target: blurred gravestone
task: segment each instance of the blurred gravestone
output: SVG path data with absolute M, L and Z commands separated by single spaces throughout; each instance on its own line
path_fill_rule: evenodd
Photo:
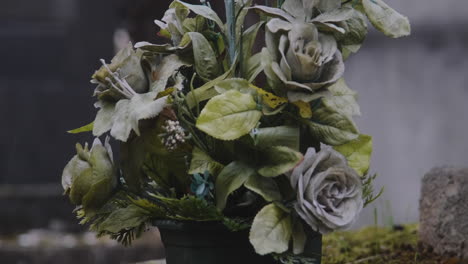
M 468 169 L 459 169 L 447 167 L 433 169 L 424 176 L 420 204 L 420 238 L 422 242 L 434 248 L 435 252 L 444 255 L 455 255 L 461 258 L 468 258 Z

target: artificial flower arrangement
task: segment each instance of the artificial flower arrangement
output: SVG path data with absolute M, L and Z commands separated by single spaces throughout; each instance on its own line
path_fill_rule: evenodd
M 96 138 L 91 147 L 76 144 L 77 153 L 63 170 L 62 184 L 79 217 L 100 235 L 109 235 L 124 243 L 129 243 L 157 219 L 204 222 L 209 221 L 221 222 L 231 231 L 248 230 L 250 243 L 258 254 L 300 259 L 307 241 L 307 230 L 322 234 L 349 227 L 356 219 L 363 207 L 375 199 L 372 188 L 373 177 L 368 174 L 372 149 L 372 137 L 360 133 L 352 117 L 360 114 L 355 92 L 348 87 L 343 78 L 346 58 L 358 51 L 368 32 L 367 20 L 386 36 L 399 37 L 410 34 L 409 21 L 380 0 L 288 0 L 262 5 L 253 5 L 251 0 L 226 0 L 226 24 L 210 7 L 209 0 L 196 5 L 174 0 L 161 21 L 156 20 L 160 36 L 166 37 L 172 43 L 158 44 L 143 42 L 125 47 L 108 63 L 102 60 L 103 66 L 92 75 L 92 83 L 97 85 L 94 94 L 98 110 L 95 122 L 70 132 L 79 133 L 91 131 Z M 260 20 L 247 28 L 244 22 L 248 12 L 257 12 Z M 119 161 L 114 158 L 110 141 L 119 146 Z M 104 145 L 98 138 L 107 135 Z

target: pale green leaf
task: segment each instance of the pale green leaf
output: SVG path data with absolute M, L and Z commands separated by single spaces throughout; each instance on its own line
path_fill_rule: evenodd
M 286 12 L 280 9 L 266 6 L 258 5 L 256 5 L 251 8 L 251 9 L 264 14 L 270 17 L 272 17 L 281 18 L 290 22 L 294 22 L 295 20 L 295 18 Z
M 218 93 L 214 88 L 217 84 L 232 75 L 233 68 L 232 68 L 226 72 L 222 75 L 213 80 L 210 81 L 206 83 L 202 86 L 190 92 L 186 95 L 186 102 L 190 109 L 194 107 L 198 104 L 212 98 L 213 97 L 217 95 L 218 95 Z
M 93 131 L 94 123 L 95 122 L 91 122 L 91 123 L 86 125 L 79 128 L 68 131 L 67 132 L 71 134 L 78 134 L 80 133 Z
M 224 24 L 215 11 L 207 6 L 203 5 L 194 5 L 186 3 L 181 1 L 176 2 L 180 3 L 188 8 L 193 12 L 196 14 L 206 18 L 215 22 L 221 30 L 224 30 Z
M 341 5 L 342 0 L 320 0 L 319 4 L 318 5 L 318 9 L 322 12 L 328 12 L 336 9 L 340 7 Z
M 299 152 L 287 147 L 281 146 L 276 146 L 267 148 L 263 152 L 263 159 L 262 164 L 258 172 L 261 175 L 265 177 L 276 177 L 285 173 L 295 168 L 300 162 L 303 158 L 303 155 Z
M 256 129 L 251 135 L 254 140 L 256 146 L 260 148 L 265 148 L 275 146 L 283 146 L 288 147 L 294 150 L 299 150 L 299 134 L 300 132 L 298 127 L 286 126 L 279 126 L 277 127 L 269 127 Z
M 222 140 L 234 140 L 239 138 L 244 135 L 248 134 L 257 124 L 262 116 L 261 112 L 257 110 L 257 105 L 253 98 L 250 94 L 245 94 L 232 90 L 220 95 L 213 97 L 206 105 L 202 111 L 196 123 L 197 128 L 198 128 L 209 135 Z
M 241 187 L 250 177 L 256 174 L 255 170 L 247 165 L 240 162 L 235 161 L 224 167 L 224 168 L 217 177 L 215 182 L 216 204 L 217 208 L 220 210 L 224 209 L 229 195 L 234 191 Z
M 325 97 L 322 99 L 325 103 L 327 105 L 334 109 L 335 109 L 344 114 L 350 116 L 357 116 L 361 115 L 360 108 L 356 100 L 357 98 L 357 93 L 349 88 L 343 78 L 328 88 L 332 95 Z
M 244 77 L 252 83 L 263 70 L 263 68 L 261 62 L 262 58 L 262 54 L 260 52 L 248 58 L 245 67 Z
M 266 205 L 256 216 L 251 227 L 249 238 L 251 243 L 258 254 L 263 255 L 274 253 L 282 253 L 288 250 L 292 232 L 291 218 L 289 214 L 274 204 Z
M 248 66 L 249 60 L 252 56 L 252 50 L 254 46 L 258 33 L 261 27 L 263 26 L 264 22 L 258 22 L 250 27 L 246 30 L 244 32 L 242 38 L 242 56 L 241 60 L 242 66 L 243 76 L 247 76 L 247 74 L 246 73 L 249 67 Z M 247 80 L 250 77 L 246 77 Z
M 411 27 L 408 18 L 402 15 L 390 7 L 384 2 L 381 0 L 362 0 L 362 4 L 366 14 L 370 21 L 374 26 L 378 30 L 385 34 L 385 35 L 393 38 L 397 38 L 406 36 L 410 35 L 411 31 Z
M 210 172 L 210 174 L 215 176 L 219 174 L 219 173 L 224 167 L 223 165 L 214 160 L 207 154 L 200 149 L 196 147 L 195 147 L 192 152 L 192 157 L 190 165 L 189 174 L 195 174 L 199 173 L 202 174 L 206 172 L 206 171 Z
M 246 181 L 245 186 L 248 189 L 260 195 L 268 202 L 277 201 L 281 201 L 282 197 L 278 186 L 274 179 L 261 176 L 257 174 L 254 174 Z
M 195 65 L 195 69 L 198 75 L 202 78 L 206 80 L 211 80 L 219 76 L 220 72 L 220 65 L 217 60 L 216 55 L 213 49 L 208 41 L 201 33 L 195 32 L 189 32 L 188 35 L 191 38 L 193 49 Z
M 323 105 L 313 111 L 313 116 L 311 120 L 304 121 L 313 137 L 323 143 L 334 146 L 343 144 L 355 139 L 360 135 L 356 125 L 350 116 L 347 115 L 334 108 L 327 105 L 324 101 Z
M 293 239 L 293 253 L 297 255 L 303 253 L 306 245 L 307 239 L 307 238 L 303 225 L 301 221 L 298 217 L 296 217 L 293 222 L 292 241 Z
M 348 8 L 353 11 L 351 18 L 343 22 L 344 23 L 343 27 L 345 30 L 345 34 L 336 34 L 337 39 L 339 43 L 343 46 L 352 46 L 349 50 L 355 53 L 360 48 L 356 48 L 364 42 L 367 35 L 368 31 L 367 21 L 366 16 L 362 13 L 354 9 Z
M 342 154 L 347 158 L 348 164 L 351 168 L 355 169 L 358 174 L 362 176 L 366 175 L 369 169 L 372 151 L 372 137 L 370 136 L 361 134 L 358 138 L 345 144 L 334 147 L 334 149 Z

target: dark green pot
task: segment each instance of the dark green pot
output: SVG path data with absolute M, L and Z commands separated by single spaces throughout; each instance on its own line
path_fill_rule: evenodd
M 158 227 L 166 252 L 166 260 L 167 264 L 270 264 L 275 263 L 271 256 L 261 256 L 256 254 L 248 239 L 249 235 L 249 231 L 231 232 L 221 222 L 182 222 L 176 221 L 164 220 L 154 222 L 154 225 Z M 318 244 L 316 242 L 314 247 L 310 247 L 310 243 L 308 249 L 315 248 L 315 256 L 321 252 L 321 236 Z

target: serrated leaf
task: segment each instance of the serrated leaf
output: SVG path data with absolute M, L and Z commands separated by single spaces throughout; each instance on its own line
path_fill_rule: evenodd
M 411 27 L 408 18 L 402 15 L 390 7 L 384 2 L 381 0 L 362 0 L 362 4 L 365 12 L 370 21 L 374 26 L 378 30 L 385 34 L 385 35 L 393 38 L 397 38 L 406 36 L 410 35 L 411 31 Z
M 350 116 L 357 116 L 361 115 L 360 108 L 357 102 L 357 93 L 349 88 L 343 78 L 328 88 L 331 93 L 331 95 L 322 99 L 325 103 L 327 105 L 334 109 L 335 109 L 344 114 Z
M 260 195 L 268 202 L 277 201 L 281 201 L 282 197 L 278 186 L 274 179 L 261 176 L 257 174 L 254 174 L 248 179 L 244 185 L 246 188 Z
M 190 165 L 189 174 L 205 173 L 206 171 L 210 172 L 211 175 L 217 176 L 219 173 L 224 167 L 223 165 L 219 163 L 214 160 L 207 154 L 200 149 L 196 147 L 195 147 L 192 152 L 192 157 Z
M 228 196 L 234 191 L 241 187 L 251 176 L 256 174 L 255 170 L 249 166 L 245 164 L 240 162 L 235 161 L 224 167 L 224 168 L 217 177 L 215 183 L 216 205 L 219 210 L 224 210 Z
M 190 9 L 192 12 L 205 18 L 211 20 L 215 22 L 221 30 L 224 30 L 224 24 L 217 14 L 214 10 L 207 6 L 201 5 L 194 5 L 186 3 L 181 1 L 176 2 L 180 3 Z
M 330 106 L 323 102 L 322 106 L 315 110 L 314 109 L 314 114 L 311 120 L 304 121 L 313 137 L 323 143 L 334 146 L 344 144 L 359 137 L 359 132 L 356 125 L 350 116 L 347 115 Z
M 303 155 L 299 152 L 287 147 L 281 146 L 273 146 L 275 147 L 266 148 L 263 152 L 263 159 L 262 164 L 258 172 L 261 175 L 265 177 L 276 177 L 285 173 L 295 168 L 300 162 L 303 158 Z
M 245 94 L 232 90 L 220 95 L 213 97 L 205 106 L 196 122 L 196 127 L 209 135 L 222 140 L 235 140 L 249 133 L 257 124 L 262 116 L 261 112 L 257 110 L 257 105 L 253 98 L 250 94 Z
M 70 130 L 66 132 L 72 134 L 77 134 L 87 132 L 93 131 L 94 123 L 95 122 L 91 122 L 91 123 L 76 129 Z
M 266 148 L 274 146 L 281 146 L 288 147 L 294 150 L 299 150 L 299 136 L 300 132 L 298 127 L 288 126 L 279 126 L 277 127 L 269 127 L 256 129 L 252 135 L 255 145 L 260 148 Z
M 290 215 L 274 204 L 271 204 L 264 207 L 256 216 L 253 222 L 250 232 L 249 239 L 257 254 L 264 255 L 272 253 L 282 253 L 288 250 L 289 242 L 291 238 L 292 230 L 291 219 Z
M 351 168 L 355 169 L 358 174 L 362 176 L 366 175 L 368 171 L 370 166 L 370 162 L 372 151 L 372 137 L 370 136 L 361 134 L 358 138 L 349 142 L 345 144 L 333 147 L 334 149 L 342 154 L 347 158 L 348 164 Z

